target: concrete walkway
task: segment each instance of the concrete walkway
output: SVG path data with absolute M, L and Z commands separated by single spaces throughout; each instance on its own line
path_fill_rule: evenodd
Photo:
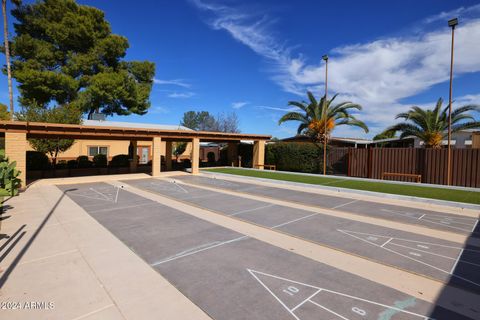
M 0 239 L 0 302 L 4 303 L 8 302 L 0 312 L 0 318 L 5 319 L 183 319 L 210 319 L 207 315 L 177 290 L 160 275 L 76 204 L 62 193 L 58 188 L 43 182 L 30 187 L 26 192 L 5 202 L 6 209 L 0 233 L 11 237 Z M 91 178 L 81 178 L 76 181 L 91 180 Z

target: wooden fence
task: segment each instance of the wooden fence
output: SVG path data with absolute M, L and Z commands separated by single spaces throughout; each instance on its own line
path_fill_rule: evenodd
M 347 176 L 381 179 L 383 172 L 411 174 L 420 174 L 422 183 L 443 184 L 447 184 L 447 149 L 395 148 L 384 148 L 356 149 L 350 148 L 348 152 Z M 452 149 L 452 185 L 470 187 L 480 187 L 480 149 Z M 403 177 L 388 177 L 391 179 L 402 181 L 411 181 L 411 178 Z

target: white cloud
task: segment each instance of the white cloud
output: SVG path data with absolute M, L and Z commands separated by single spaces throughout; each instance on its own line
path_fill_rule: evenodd
M 358 114 L 359 118 L 369 123 L 372 128 L 383 128 L 393 123 L 395 114 L 404 111 L 408 106 L 403 105 L 400 101 L 424 92 L 435 85 L 447 81 L 449 77 L 451 32 L 446 24 L 431 31 L 424 30 L 423 34 L 410 37 L 392 37 L 361 44 L 355 44 L 334 48 L 330 51 L 329 70 L 329 93 L 338 92 L 342 94 L 337 98 L 339 102 L 346 99 L 359 103 L 364 106 L 364 110 Z M 319 56 L 316 63 L 310 63 L 301 55 L 294 57 L 291 49 L 284 46 L 270 33 L 271 25 L 264 16 L 259 18 L 230 7 L 209 3 L 199 0 L 191 0 L 197 7 L 213 15 L 210 25 L 217 30 L 225 30 L 235 39 L 269 61 L 273 63 L 273 74 L 272 79 L 288 92 L 304 96 L 307 89 L 322 93 L 325 71 L 323 62 Z M 461 8 L 426 18 L 419 23 L 428 24 L 449 18 L 453 15 L 460 16 L 460 25 L 456 28 L 455 47 L 455 76 L 480 71 L 480 4 L 466 8 Z M 447 98 L 448 91 L 443 96 Z M 472 95 L 477 100 L 479 96 Z M 371 129 L 371 134 L 377 133 Z
M 299 108 L 295 107 L 276 107 L 260 105 L 261 106 L 256 106 L 256 108 L 264 109 L 269 110 L 284 112 L 284 113 L 288 112 L 299 111 Z
M 153 82 L 158 85 L 171 85 L 178 86 L 186 88 L 190 88 L 191 86 L 191 84 L 182 79 L 177 79 L 167 80 L 154 78 Z
M 164 114 L 169 113 L 169 110 L 167 108 L 160 106 L 153 106 L 148 109 L 148 113 L 153 114 Z
M 232 104 L 232 108 L 235 109 L 239 109 L 243 107 L 248 104 L 250 103 L 245 101 L 240 101 L 238 102 L 233 102 Z
M 173 92 L 166 95 L 170 98 L 189 98 L 194 96 L 196 94 L 193 92 Z

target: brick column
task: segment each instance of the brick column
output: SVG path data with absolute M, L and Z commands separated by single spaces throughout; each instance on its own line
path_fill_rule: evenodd
M 200 143 L 199 138 L 193 138 L 192 141 L 191 163 L 191 173 L 194 174 L 198 174 L 199 172 L 199 167 L 200 147 Z
M 132 158 L 130 162 L 130 172 L 135 173 L 133 172 L 137 172 L 138 162 L 138 154 L 137 141 L 132 140 L 130 143 L 132 147 Z
M 254 143 L 253 152 L 253 168 L 262 169 L 264 169 L 263 164 L 264 166 L 265 150 L 265 143 L 264 139 L 259 141 L 255 141 Z
M 152 151 L 152 176 L 159 176 L 161 172 L 161 137 L 155 137 L 153 138 Z
M 21 172 L 18 178 L 21 179 L 21 188 L 26 188 L 26 156 L 27 146 L 28 142 L 26 138 L 26 133 L 21 133 L 5 132 L 5 154 L 8 158 L 10 162 L 16 161 L 16 169 Z
M 172 142 L 170 141 L 166 141 L 165 158 L 166 165 L 166 169 L 167 171 L 171 171 L 172 169 Z

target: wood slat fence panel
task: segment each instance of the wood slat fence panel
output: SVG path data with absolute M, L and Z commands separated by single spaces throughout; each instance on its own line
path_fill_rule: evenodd
M 348 175 L 354 177 L 381 179 L 383 172 L 410 174 L 421 174 L 423 183 L 442 184 L 447 184 L 447 161 L 448 153 L 447 149 L 396 148 L 383 148 L 357 149 L 351 148 L 348 152 Z M 480 188 L 480 149 L 452 149 L 452 185 L 458 186 L 473 187 Z M 388 179 L 403 181 L 415 181 L 410 177 L 389 177 Z

